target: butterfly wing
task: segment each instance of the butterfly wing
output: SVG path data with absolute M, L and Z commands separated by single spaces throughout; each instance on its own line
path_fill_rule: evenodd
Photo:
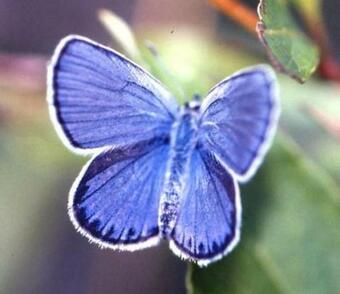
M 191 158 L 190 171 L 186 181 L 187 185 L 180 206 L 177 221 L 171 236 L 170 247 L 174 253 L 185 259 L 187 259 L 197 262 L 200 266 L 209 264 L 211 262 L 219 259 L 232 250 L 239 240 L 240 234 L 240 225 L 241 207 L 238 188 L 237 184 L 233 178 L 220 163 L 210 152 L 202 150 L 195 150 Z
M 132 145 L 141 141 L 146 141 L 152 138 L 168 136 L 172 123 L 177 112 L 177 106 L 175 101 L 168 91 L 162 87 L 158 81 L 138 66 L 114 51 L 83 37 L 77 36 L 69 36 L 62 40 L 57 48 L 49 68 L 48 96 L 50 105 L 50 112 L 58 132 L 66 145 L 75 152 L 81 153 L 92 152 L 97 148 L 108 146 L 121 146 Z
M 234 173 L 238 180 L 243 181 L 248 180 L 257 169 L 270 145 L 277 123 L 279 112 L 276 84 L 276 80 L 274 74 L 270 68 L 266 66 L 257 66 L 239 72 L 227 79 L 223 81 L 212 89 L 202 104 L 201 132 L 200 143 L 210 150 Z
M 108 247 L 113 249 L 132 250 L 140 249 L 157 244 L 159 240 L 158 219 L 159 200 L 163 183 L 169 147 L 165 142 L 156 140 L 152 142 L 139 144 L 129 149 L 115 149 L 107 150 L 97 155 L 85 166 L 71 190 L 68 207 L 71 220 L 77 229 L 88 238 L 103 247 Z

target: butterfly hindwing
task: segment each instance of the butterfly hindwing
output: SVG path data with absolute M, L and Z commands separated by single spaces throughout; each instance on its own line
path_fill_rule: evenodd
M 132 250 L 139 249 L 157 244 L 159 240 L 158 218 L 159 200 L 163 183 L 169 147 L 163 140 L 153 142 L 144 142 L 131 148 L 123 149 L 116 149 L 104 151 L 95 157 L 83 170 L 71 191 L 69 202 L 69 214 L 76 228 L 91 240 L 104 247 Z
M 59 43 L 49 68 L 49 99 L 51 114 L 56 127 L 63 140 L 70 148 L 79 153 L 90 152 L 94 149 L 109 146 L 124 146 L 159 137 L 169 134 L 172 123 L 177 112 L 177 104 L 169 92 L 154 78 L 138 66 L 114 51 L 83 37 L 77 36 L 69 36 Z
M 239 239 L 241 208 L 238 187 L 234 179 L 214 157 L 209 151 L 200 149 L 193 152 L 190 165 L 189 173 L 186 179 L 186 187 L 182 196 L 177 221 L 171 236 L 170 247 L 176 254 L 186 259 L 195 261 L 200 265 L 206 265 L 215 260 L 219 259 L 230 251 L 237 243 Z
M 202 105 L 202 114 L 200 132 L 201 136 L 200 141 L 204 146 L 210 150 L 234 173 L 240 181 L 245 181 L 249 179 L 258 167 L 267 151 L 275 130 L 279 112 L 278 108 L 276 82 L 275 77 L 270 68 L 266 66 L 258 66 L 241 71 L 220 83 L 211 90 Z

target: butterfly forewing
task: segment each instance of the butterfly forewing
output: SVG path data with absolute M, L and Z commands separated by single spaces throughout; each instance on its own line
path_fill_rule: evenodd
M 201 133 L 200 143 L 213 152 L 237 177 L 241 182 L 249 179 L 258 167 L 267 151 L 275 130 L 279 112 L 278 108 L 276 82 L 275 77 L 270 68 L 265 66 L 258 66 L 239 72 L 220 83 L 212 89 L 202 104 Z
M 50 109 L 57 129 L 67 145 L 75 151 L 82 153 L 97 148 L 109 146 L 123 146 L 135 144 L 141 141 L 169 135 L 170 129 L 177 112 L 177 105 L 174 99 L 160 83 L 142 69 L 116 52 L 85 38 L 77 36 L 70 36 L 61 41 L 54 55 L 49 71 L 49 95 Z

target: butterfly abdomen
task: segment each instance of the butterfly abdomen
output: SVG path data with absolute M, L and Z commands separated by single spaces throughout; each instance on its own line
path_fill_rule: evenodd
M 185 185 L 186 177 L 189 171 L 189 166 L 192 154 L 197 142 L 197 114 L 189 109 L 183 109 L 182 115 L 180 117 L 174 124 L 171 134 L 170 145 L 171 144 L 169 158 L 163 191 L 160 202 L 159 224 L 161 235 L 166 238 L 170 235 L 176 223 L 179 206 Z

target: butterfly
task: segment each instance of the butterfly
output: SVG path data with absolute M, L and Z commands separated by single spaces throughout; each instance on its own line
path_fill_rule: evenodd
M 156 245 L 163 239 L 168 240 L 172 251 L 179 256 L 203 266 L 221 258 L 232 250 L 240 239 L 241 217 L 241 206 L 238 182 L 247 181 L 256 171 L 268 150 L 274 135 L 279 115 L 278 91 L 275 75 L 269 66 L 261 65 L 242 70 L 224 80 L 211 89 L 202 103 L 194 99 L 180 107 L 170 92 L 145 70 L 115 51 L 84 37 L 72 35 L 63 39 L 57 47 L 48 69 L 48 100 L 51 119 L 61 139 L 68 148 L 79 154 L 92 155 L 92 159 L 84 166 L 70 190 L 68 208 L 70 219 L 78 231 L 100 247 L 132 251 Z

